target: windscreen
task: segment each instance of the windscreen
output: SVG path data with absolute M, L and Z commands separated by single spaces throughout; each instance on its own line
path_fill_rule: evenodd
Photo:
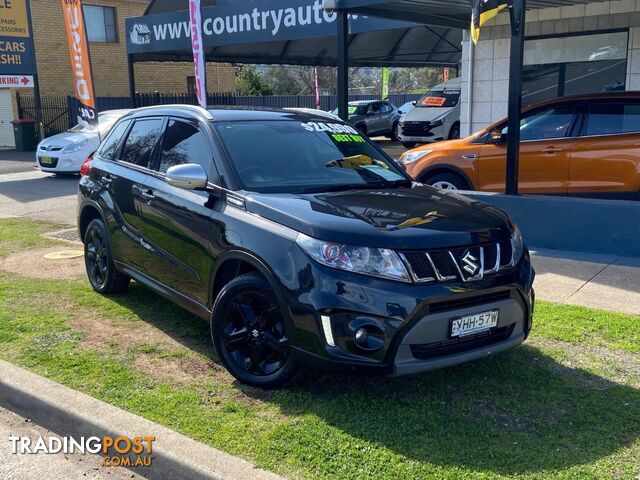
M 448 108 L 455 107 L 458 103 L 460 98 L 461 92 L 460 88 L 455 88 L 446 88 L 443 90 L 430 90 L 417 102 L 416 106 L 423 108 Z
M 97 130 L 92 127 L 87 127 L 79 124 L 73 127 L 68 131 L 72 132 L 77 132 L 98 133 L 102 135 L 108 132 L 115 123 L 122 115 L 116 114 L 99 114 L 98 119 L 98 126 Z
M 329 191 L 348 188 L 389 187 L 411 182 L 398 166 L 352 127 L 340 123 L 324 122 L 303 122 L 286 120 L 261 122 L 232 122 L 216 124 L 216 128 L 244 189 L 260 192 L 296 193 Z

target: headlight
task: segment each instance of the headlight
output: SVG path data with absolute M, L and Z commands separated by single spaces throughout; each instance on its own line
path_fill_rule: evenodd
M 401 155 L 400 161 L 405 164 L 413 163 L 428 155 L 434 151 L 432 150 L 421 150 L 419 151 L 407 152 Z
M 74 153 L 75 153 L 79 151 L 84 148 L 87 144 L 88 143 L 88 139 L 83 140 L 83 141 L 69 145 L 61 152 L 65 154 Z
M 512 223 L 513 227 L 512 239 L 513 251 L 513 263 L 514 265 L 518 264 L 522 257 L 525 249 L 523 237 L 519 228 L 515 223 Z
M 441 126 L 444 124 L 444 120 L 435 120 L 430 122 L 430 127 L 432 128 L 436 128 Z
M 315 260 L 325 266 L 356 273 L 407 282 L 411 281 L 404 265 L 397 254 L 393 250 L 376 248 L 348 246 L 331 242 L 320 241 L 300 233 L 297 238 L 297 244 Z

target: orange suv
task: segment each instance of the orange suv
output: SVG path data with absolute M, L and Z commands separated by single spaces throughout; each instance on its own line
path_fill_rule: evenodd
M 519 176 L 519 191 L 525 194 L 548 194 L 640 200 L 640 92 L 621 92 L 560 98 L 530 107 L 524 111 L 521 123 L 521 138 Z M 411 176 L 421 182 L 443 189 L 463 189 L 496 192 L 503 192 L 505 187 L 507 124 L 505 119 L 468 138 L 427 145 L 405 152 L 400 159 Z

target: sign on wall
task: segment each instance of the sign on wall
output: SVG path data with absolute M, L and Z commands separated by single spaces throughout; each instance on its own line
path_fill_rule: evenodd
M 335 35 L 337 14 L 323 9 L 321 0 L 256 0 L 206 7 L 202 7 L 202 31 L 203 47 L 208 47 L 300 39 Z M 191 33 L 189 11 L 179 11 L 126 19 L 127 41 L 127 52 L 132 54 L 176 50 L 189 50 Z M 415 26 L 413 23 L 354 15 L 350 15 L 350 32 L 355 33 Z
M 78 123 L 84 125 L 97 125 L 98 121 L 96 109 L 95 95 L 86 28 L 81 0 L 61 0 L 67 34 L 72 71 L 73 84 L 75 96 L 79 103 L 76 113 Z
M 34 77 L 25 75 L 0 75 L 0 88 L 34 88 Z
M 11 0 L 9 1 L 0 1 L 0 23 L 0 75 L 31 75 L 35 73 L 35 67 L 33 45 L 29 20 L 30 10 L 29 0 Z

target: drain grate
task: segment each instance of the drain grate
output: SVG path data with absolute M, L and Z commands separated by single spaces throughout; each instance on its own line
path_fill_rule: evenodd
M 70 229 L 68 229 L 51 232 L 46 233 L 42 235 L 43 237 L 75 243 L 81 243 L 78 231 L 75 227 Z

